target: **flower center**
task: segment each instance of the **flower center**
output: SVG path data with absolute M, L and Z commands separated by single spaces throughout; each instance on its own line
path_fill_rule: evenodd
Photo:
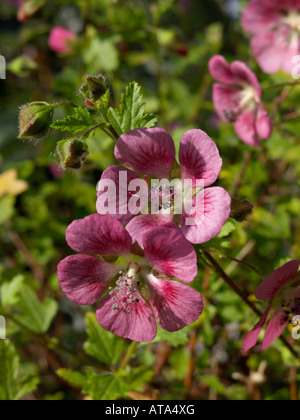
M 293 12 L 293 13 L 288 14 L 283 20 L 284 23 L 288 25 L 291 29 L 291 30 L 295 32 L 300 33 L 300 14 L 296 13 Z
M 240 104 L 239 104 L 242 110 L 243 111 L 244 111 L 250 107 L 252 106 L 256 106 L 260 101 L 256 90 L 251 86 L 248 85 L 242 90 L 241 95 L 241 99 Z
M 247 85 L 240 86 L 236 93 L 232 98 L 230 103 L 228 103 L 228 109 L 224 109 L 223 113 L 225 118 L 229 122 L 235 122 L 241 113 L 251 108 L 255 109 L 260 102 L 260 99 L 256 90 L 250 85 L 246 84 Z
M 132 305 L 139 302 L 139 297 L 138 286 L 140 285 L 140 281 L 137 278 L 137 274 L 140 270 L 139 264 L 134 263 L 130 263 L 129 268 L 127 273 L 119 272 L 119 276 L 116 282 L 116 286 L 114 288 L 110 287 L 109 289 L 109 293 L 112 297 L 113 304 L 112 306 L 112 310 L 117 311 L 122 311 L 127 314 L 130 314 L 132 309 Z
M 162 210 L 170 210 L 170 213 L 173 206 L 175 200 L 176 194 L 176 190 L 174 186 L 166 185 L 160 185 L 156 186 L 151 187 L 151 205 L 152 209 L 156 212 L 158 212 Z

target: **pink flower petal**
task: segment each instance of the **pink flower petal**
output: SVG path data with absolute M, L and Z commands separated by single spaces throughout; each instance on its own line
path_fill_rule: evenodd
M 257 77 L 255 74 L 244 62 L 240 61 L 234 61 L 231 65 L 231 69 L 237 80 L 241 80 L 240 81 L 243 85 L 248 84 L 252 86 L 256 91 L 259 98 L 260 100 L 262 94 L 260 85 L 258 81 Z
M 289 322 L 289 317 L 281 310 L 280 310 L 274 314 L 271 318 L 266 329 L 262 345 L 262 350 L 266 350 L 276 339 L 280 337 L 283 331 L 288 324 Z
M 158 322 L 163 329 L 172 332 L 177 331 L 194 322 L 198 319 L 202 312 L 204 307 L 201 294 L 192 288 L 177 282 L 157 278 L 152 275 L 148 276 L 149 288 L 149 300 Z
M 201 209 L 189 215 L 187 213 L 183 214 L 181 219 L 182 231 L 186 238 L 191 242 L 195 244 L 205 243 L 220 233 L 225 223 L 229 218 L 231 210 L 231 199 L 228 193 L 223 188 L 217 187 L 204 189 L 200 193 L 200 199 L 204 204 L 204 211 Z M 196 202 L 196 197 L 194 200 L 194 205 Z
M 245 143 L 251 146 L 259 148 L 260 144 L 256 130 L 256 110 L 252 109 L 248 109 L 248 110 L 242 113 L 238 118 L 234 125 L 236 133 L 241 140 Z
M 256 345 L 260 334 L 266 322 L 271 309 L 271 304 L 264 313 L 259 321 L 252 331 L 247 335 L 243 343 L 242 348 L 243 351 L 246 352 L 252 348 Z
M 227 84 L 231 84 L 233 85 L 238 83 L 240 81 L 237 81 L 229 65 L 224 57 L 220 55 L 214 55 L 216 56 L 212 57 L 209 63 L 209 69 L 210 73 L 214 79 L 221 83 Z
M 215 143 L 204 131 L 195 129 L 189 131 L 184 134 L 181 140 L 179 155 L 179 158 L 182 171 L 182 179 L 189 179 L 193 181 L 193 187 L 196 187 L 196 180 L 204 180 L 204 186 L 208 186 L 214 183 L 218 177 L 222 167 L 222 160 L 220 156 L 219 151 Z
M 298 12 L 300 7 L 300 0 L 263 0 L 265 3 L 277 8 L 277 9 L 281 14 L 281 16 L 285 16 L 285 11 L 294 11 Z
M 128 187 L 131 181 L 138 180 L 142 179 L 137 173 L 130 170 L 124 167 L 120 166 L 112 166 L 103 172 L 100 182 L 98 183 L 97 192 L 98 199 L 97 202 L 97 210 L 99 214 L 101 214 L 102 204 L 103 199 L 99 198 L 104 194 L 107 199 L 113 202 L 116 198 L 116 214 L 108 213 L 118 219 L 122 224 L 127 224 L 134 216 L 129 211 L 128 206 L 128 202 L 130 198 L 130 194 L 128 192 Z M 114 191 L 106 188 L 105 183 L 107 179 L 113 181 L 116 188 L 116 196 L 114 195 Z M 120 174 L 127 177 L 127 182 L 120 185 Z M 111 192 L 111 196 L 109 196 L 110 190 Z M 121 191 L 121 197 L 119 196 Z
M 237 89 L 238 88 L 217 84 L 213 84 L 213 102 L 217 113 L 221 120 L 228 123 L 236 121 L 237 118 L 241 112 L 241 108 L 240 103 L 242 98 L 241 94 L 241 90 Z
M 49 46 L 54 52 L 61 53 L 68 53 L 70 50 L 70 44 L 69 46 L 70 41 L 74 41 L 77 37 L 75 33 L 63 27 L 54 27 L 51 32 L 49 38 L 48 42 Z
M 264 33 L 273 28 L 275 28 L 282 18 L 282 14 L 280 12 L 276 7 L 276 1 L 272 0 L 271 1 L 259 0 L 251 0 L 244 10 L 242 14 L 241 21 L 243 29 L 249 33 L 254 35 L 258 33 Z M 282 3 L 282 0 L 279 1 Z
M 193 247 L 178 230 L 165 227 L 159 227 L 146 233 L 143 238 L 145 255 L 150 265 L 160 272 L 169 276 L 174 277 L 186 283 L 192 282 L 195 278 L 198 272 L 197 263 L 197 256 Z
M 258 111 L 256 122 L 256 130 L 258 134 L 262 139 L 269 139 L 272 133 L 272 124 L 271 119 L 267 112 L 261 107 Z
M 153 176 L 160 179 L 164 178 L 168 178 L 171 168 L 175 160 L 175 146 L 172 138 L 164 129 L 158 128 L 141 128 L 123 134 L 117 141 L 115 149 L 115 157 L 125 165 L 140 173 Z
M 154 215 L 151 214 L 147 215 L 141 215 L 134 218 L 126 227 L 126 229 L 129 233 L 132 238 L 133 242 L 137 242 L 142 248 L 144 244 L 143 239 L 144 235 L 155 228 L 159 227 L 165 227 L 173 229 L 177 229 L 180 233 L 180 228 L 174 223 L 169 215 Z
M 143 296 L 139 296 L 139 302 L 132 303 L 130 307 L 130 315 L 121 310 L 117 311 L 112 309 L 114 303 L 111 296 L 107 294 L 99 303 L 96 314 L 100 326 L 109 331 L 121 337 L 140 342 L 151 342 L 156 337 L 157 329 L 155 318 L 150 308 L 142 297 Z
M 226 85 L 235 85 L 243 87 L 246 84 L 252 85 L 256 90 L 260 98 L 261 94 L 261 88 L 256 76 L 244 62 L 238 61 L 234 61 L 230 66 L 224 57 L 219 55 L 215 55 L 210 61 L 209 65 L 209 69 L 211 74 L 217 81 Z
M 274 32 L 270 33 L 259 33 L 252 38 L 251 43 L 251 47 L 255 57 L 264 72 L 270 74 L 276 73 L 280 70 L 284 63 L 288 47 L 287 40 L 287 35 L 285 35 L 280 32 Z
M 57 272 L 60 285 L 62 290 L 72 302 L 82 305 L 87 305 L 94 304 L 103 294 L 108 286 L 110 280 L 118 270 L 114 268 L 114 265 L 102 261 L 95 257 L 84 255 L 73 255 L 68 257 L 59 263 Z
M 72 249 L 80 253 L 95 255 L 120 255 L 129 253 L 132 243 L 131 237 L 121 223 L 111 216 L 106 216 L 97 214 L 93 214 L 83 219 L 74 221 L 68 228 L 66 234 L 66 238 L 69 245 Z
M 290 42 L 286 51 L 286 54 L 283 63 L 283 70 L 288 74 L 292 74 L 293 68 L 294 70 L 295 65 L 292 60 L 294 56 L 298 56 L 300 53 L 300 37 L 298 36 L 293 38 Z
M 257 289 L 255 295 L 257 299 L 262 300 L 268 300 L 273 299 L 276 295 L 297 273 L 300 265 L 299 261 L 291 261 L 279 268 L 270 275 L 267 279 L 263 281 Z

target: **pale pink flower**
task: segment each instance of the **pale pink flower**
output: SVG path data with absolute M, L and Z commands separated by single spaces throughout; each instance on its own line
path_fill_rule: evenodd
M 293 57 L 300 54 L 300 0 L 251 0 L 243 12 L 241 21 L 244 30 L 253 35 L 251 42 L 251 47 L 255 57 L 263 71 L 270 74 L 275 73 L 282 69 L 287 73 L 291 74 L 293 66 L 292 61 Z
M 258 300 L 270 300 L 270 304 L 255 327 L 246 337 L 242 346 L 243 351 L 247 351 L 256 345 L 259 335 L 267 322 L 267 326 L 262 345 L 262 350 L 266 350 L 282 333 L 291 320 L 290 315 L 300 315 L 300 279 L 298 275 L 298 270 L 300 265 L 299 261 L 291 261 L 278 269 L 259 286 L 255 295 Z
M 50 34 L 48 42 L 50 48 L 55 52 L 63 54 L 68 54 L 71 50 L 71 43 L 76 40 L 77 36 L 74 32 L 67 29 L 63 27 L 58 26 L 53 28 Z
M 58 264 L 58 277 L 61 288 L 71 301 L 81 305 L 89 305 L 98 302 L 96 315 L 99 323 L 103 328 L 119 336 L 140 342 L 150 342 L 155 338 L 157 331 L 155 317 L 162 328 L 171 332 L 176 331 L 196 321 L 203 310 L 203 301 L 199 292 L 170 278 L 175 278 L 185 283 L 191 283 L 197 275 L 197 257 L 193 247 L 178 230 L 167 227 L 154 228 L 142 237 L 138 244 L 134 243 L 129 233 L 118 220 L 110 216 L 95 214 L 74 222 L 67 228 L 66 238 L 70 247 L 81 254 L 69 256 Z
M 217 112 L 222 121 L 229 123 L 234 123 L 234 128 L 239 138 L 245 143 L 251 146 L 260 147 L 259 137 L 263 139 L 267 139 L 271 136 L 272 128 L 270 117 L 263 108 L 262 101 L 262 94 L 260 85 L 255 74 L 248 68 L 246 64 L 240 61 L 234 61 L 230 66 L 223 56 L 217 55 L 210 60 L 209 69 L 212 76 L 219 82 L 213 85 L 213 101 Z
M 229 195 L 224 189 L 219 187 L 203 188 L 200 191 L 196 189 L 197 180 L 203 180 L 204 187 L 208 187 L 215 183 L 221 170 L 222 164 L 218 149 L 214 141 L 202 130 L 190 130 L 183 135 L 180 146 L 179 155 L 180 167 L 177 163 L 175 157 L 176 153 L 173 138 L 162 128 L 141 128 L 123 134 L 118 140 L 115 147 L 115 157 L 122 163 L 133 170 L 118 166 L 112 166 L 104 172 L 98 186 L 98 194 L 97 209 L 100 214 L 99 203 L 105 190 L 102 186 L 106 180 L 112 180 L 117 188 L 117 211 L 114 216 L 124 224 L 131 222 L 128 228 L 135 239 L 150 227 L 154 225 L 177 227 L 175 223 L 180 224 L 183 235 L 191 242 L 196 244 L 205 243 L 220 233 L 231 212 L 231 199 Z M 128 201 L 130 197 L 127 192 L 129 183 L 133 180 L 141 178 L 140 174 L 144 175 L 147 182 L 150 177 L 161 180 L 181 179 L 181 181 L 190 180 L 194 191 L 193 204 L 195 211 L 188 213 L 183 209 L 182 214 L 174 214 L 170 208 L 170 215 L 160 214 L 147 214 L 135 216 L 128 210 Z M 127 171 L 128 182 L 122 193 L 126 200 L 120 200 L 119 193 L 119 173 Z M 204 204 L 204 208 L 197 212 L 197 205 L 200 202 Z M 176 196 L 176 187 L 173 195 Z

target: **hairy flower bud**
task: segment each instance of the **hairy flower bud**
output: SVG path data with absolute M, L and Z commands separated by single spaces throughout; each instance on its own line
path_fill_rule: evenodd
M 91 101 L 96 101 L 98 100 L 107 92 L 108 88 L 105 78 L 105 76 L 101 75 L 97 75 L 99 76 L 88 76 L 86 77 L 86 81 L 81 85 L 80 90 L 81 94 Z
M 231 217 L 238 221 L 239 222 L 246 220 L 248 216 L 252 213 L 253 209 L 254 206 L 248 201 L 242 201 L 233 198 L 232 200 L 231 209 Z
M 57 151 L 60 157 L 61 161 L 61 165 L 63 169 L 79 169 L 82 163 L 85 159 L 89 153 L 88 151 L 88 147 L 86 143 L 80 140 L 76 139 L 67 139 L 59 142 L 57 146 Z
M 45 102 L 33 102 L 22 106 L 19 115 L 19 139 L 27 138 L 32 139 L 41 139 L 45 137 L 48 133 L 51 125 L 53 121 L 53 111 L 54 107 Z

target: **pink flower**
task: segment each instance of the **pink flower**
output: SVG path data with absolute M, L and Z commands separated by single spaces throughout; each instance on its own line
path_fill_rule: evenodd
M 71 42 L 75 40 L 77 37 L 75 33 L 63 27 L 58 27 L 53 28 L 50 34 L 48 42 L 50 48 L 55 52 L 64 54 L 68 54 L 71 50 Z
M 271 136 L 272 130 L 271 120 L 267 113 L 263 108 L 261 100 L 262 96 L 261 88 L 256 76 L 243 62 L 236 61 L 229 65 L 223 56 L 216 55 L 210 60 L 209 67 L 211 75 L 220 83 L 214 84 L 213 89 L 213 101 L 217 112 L 222 121 L 230 123 L 234 121 L 234 128 L 239 138 L 246 144 L 256 147 L 260 147 L 259 136 L 263 139 L 267 139 Z
M 16 7 L 20 7 L 22 3 L 23 0 L 5 0 L 7 4 L 8 3 L 9 3 L 15 6 Z
M 243 344 L 243 351 L 247 351 L 256 345 L 260 333 L 268 320 L 268 323 L 262 345 L 262 350 L 266 350 L 282 333 L 284 329 L 290 322 L 290 314 L 300 315 L 300 283 L 297 275 L 300 263 L 297 261 L 291 261 L 278 269 L 260 285 L 256 291 L 256 298 L 262 300 L 271 300 L 270 304 L 255 327 L 246 337 Z
M 264 73 L 276 73 L 282 68 L 285 72 L 290 74 L 293 67 L 292 58 L 300 53 L 300 0 L 251 0 L 244 10 L 241 19 L 244 30 L 250 33 L 253 37 L 251 41 L 251 47 L 256 58 Z
M 89 305 L 99 301 L 96 314 L 99 324 L 105 329 L 119 336 L 140 342 L 150 342 L 155 338 L 157 330 L 155 317 L 162 328 L 171 332 L 176 331 L 196 321 L 204 309 L 201 293 L 170 278 L 174 277 L 185 283 L 191 283 L 197 275 L 197 257 L 192 245 L 184 238 L 178 230 L 169 227 L 155 228 L 142 237 L 140 242 L 134 244 L 130 235 L 120 222 L 111 216 L 93 214 L 81 220 L 74 221 L 67 229 L 66 238 L 70 247 L 81 254 L 69 256 L 58 264 L 58 277 L 61 288 L 71 301 L 81 305 Z M 107 289 L 109 293 L 102 297 Z
M 215 142 L 204 132 L 200 130 L 192 130 L 185 133 L 181 140 L 179 155 L 180 167 L 175 158 L 175 147 L 173 139 L 163 128 L 143 128 L 127 132 L 118 139 L 115 148 L 115 157 L 121 162 L 132 170 L 119 166 L 112 166 L 104 172 L 98 186 L 98 193 L 97 210 L 101 213 L 105 184 L 107 180 L 113 181 L 117 188 L 117 212 L 112 215 L 125 224 L 131 221 L 128 229 L 135 240 L 154 225 L 169 226 L 179 229 L 175 223 L 180 224 L 182 233 L 191 242 L 197 244 L 206 242 L 218 235 L 230 215 L 231 207 L 231 198 L 225 190 L 219 187 L 205 188 L 197 188 L 198 180 L 203 180 L 203 187 L 211 186 L 217 179 L 222 167 L 222 160 Z M 129 197 L 127 193 L 131 180 L 141 180 L 140 174 L 145 175 L 145 179 L 150 182 L 150 177 L 168 181 L 176 179 L 183 182 L 190 180 L 193 191 L 192 203 L 194 208 L 188 212 L 183 209 L 182 214 L 175 213 L 171 203 L 168 215 L 164 214 L 163 209 L 159 207 L 155 213 L 134 216 L 129 210 Z M 119 179 L 120 172 L 127 172 L 127 184 L 121 186 L 124 199 L 120 199 L 119 192 L 120 188 Z M 175 197 L 178 192 L 175 185 L 173 193 L 161 190 L 159 199 L 161 205 L 164 196 Z M 199 202 L 204 204 L 202 209 L 197 207 Z

